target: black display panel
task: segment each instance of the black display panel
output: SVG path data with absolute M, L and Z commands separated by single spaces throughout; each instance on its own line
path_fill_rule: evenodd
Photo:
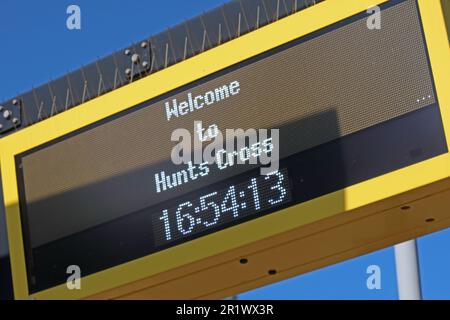
M 383 29 L 370 31 L 366 26 L 367 13 L 362 13 L 230 67 L 20 155 L 16 157 L 22 221 L 30 292 L 36 292 L 65 282 L 67 265 L 80 265 L 84 276 L 259 217 L 447 152 L 446 142 L 429 64 L 416 1 L 390 1 L 383 6 Z M 215 123 L 219 128 L 258 128 L 279 129 L 280 169 L 267 176 L 260 175 L 259 165 L 243 164 L 221 168 L 216 164 L 175 164 L 169 159 L 174 143 L 169 139 L 173 131 L 182 127 L 192 132 L 194 121 L 201 121 L 207 126 Z

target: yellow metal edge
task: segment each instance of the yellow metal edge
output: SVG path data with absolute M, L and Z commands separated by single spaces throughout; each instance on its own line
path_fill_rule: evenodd
M 450 136 L 450 49 L 444 16 L 443 9 L 439 0 L 418 0 L 421 15 L 425 37 L 427 43 L 430 59 L 431 66 L 435 83 L 442 118 L 446 137 Z M 450 139 L 448 137 L 447 144 L 450 151 Z
M 10 157 L 4 157 L 0 155 L 0 170 L 2 177 L 2 182 L 6 220 L 10 257 L 10 262 L 11 266 L 14 291 L 14 296 L 17 298 L 24 299 L 28 298 L 28 288 L 26 268 L 22 234 L 19 205 L 19 201 L 11 200 L 16 198 L 16 193 L 17 187 L 15 169 L 14 158 Z
M 443 14 L 444 14 L 447 31 L 447 35 L 450 43 L 450 1 L 448 0 L 441 0 L 442 5 L 443 9 Z

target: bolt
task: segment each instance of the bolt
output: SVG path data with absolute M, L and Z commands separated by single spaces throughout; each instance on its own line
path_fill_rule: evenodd
M 0 111 L 1 113 L 4 109 L 4 107 L 0 105 Z
M 128 56 L 129 55 L 131 54 L 131 50 L 127 49 L 126 49 L 124 53 L 124 54 Z
M 133 54 L 131 58 L 131 61 L 135 64 L 139 63 L 139 55 L 137 54 Z
M 149 63 L 146 61 L 145 60 L 142 64 L 142 67 L 146 69 L 149 67 Z
M 3 126 L 4 125 L 0 124 L 0 130 L 4 129 L 3 128 Z
M 18 118 L 14 117 L 12 120 L 12 121 L 14 125 L 18 124 L 19 120 Z
M 14 104 L 12 105 L 18 105 L 19 104 L 19 100 L 17 99 L 13 99 L 12 103 Z
M 128 68 L 125 70 L 125 74 L 129 76 L 130 74 L 131 76 L 131 70 L 132 69 Z
M 3 115 L 4 119 L 8 120 L 10 117 L 12 113 L 10 112 L 12 111 L 6 110 L 3 112 Z
M 147 42 L 145 41 L 144 40 L 141 44 L 141 48 L 146 48 L 147 46 Z

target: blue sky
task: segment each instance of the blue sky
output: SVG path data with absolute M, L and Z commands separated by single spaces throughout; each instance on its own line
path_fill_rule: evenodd
M 156 1 L 130 0 L 126 1 L 112 0 L 75 0 L 71 1 L 59 0 L 24 1 L 20 0 L 1 0 L 0 5 L 0 102 L 66 73 L 81 66 L 142 39 L 219 5 L 225 1 L 207 0 L 188 1 L 184 0 Z M 277 284 L 261 288 L 241 295 L 240 298 L 291 299 L 397 299 L 396 281 L 393 248 L 386 249 L 303 275 Z M 425 299 L 450 299 L 450 228 L 443 231 L 421 238 L 418 243 L 423 294 Z M 82 30 L 69 31 L 66 27 L 66 9 L 71 3 L 81 6 L 82 20 Z M 381 290 L 368 290 L 366 284 L 366 270 L 369 265 L 378 265 L 381 269 Z

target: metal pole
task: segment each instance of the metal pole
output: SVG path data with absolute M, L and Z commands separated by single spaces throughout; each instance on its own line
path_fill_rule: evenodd
M 422 300 L 419 268 L 416 239 L 414 239 L 395 245 L 395 259 L 396 263 L 397 285 L 400 300 Z

